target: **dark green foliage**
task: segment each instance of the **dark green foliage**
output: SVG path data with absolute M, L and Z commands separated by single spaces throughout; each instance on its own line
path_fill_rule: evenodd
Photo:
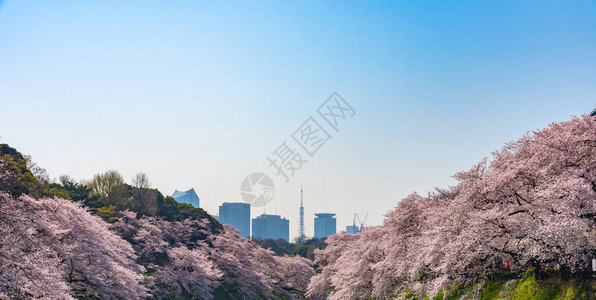
M 294 256 L 301 256 L 309 259 L 314 261 L 314 249 L 322 249 L 327 245 L 324 243 L 324 239 L 313 238 L 305 241 L 302 245 L 298 245 L 294 243 L 290 243 L 282 239 L 274 240 L 270 239 L 260 240 L 255 240 L 255 242 L 264 248 L 272 250 L 277 256 L 291 255 Z
M 290 243 L 282 239 L 274 240 L 270 239 L 266 239 L 257 242 L 261 247 L 272 250 L 275 254 L 275 255 L 279 256 L 288 255 L 293 253 L 295 248 L 295 244 Z
M 47 188 L 44 194 L 44 196 L 53 196 L 65 199 L 72 200 L 72 198 L 70 195 L 69 191 L 63 186 L 57 183 L 51 183 L 47 185 Z
M 163 196 L 157 189 L 141 188 L 131 187 L 131 195 L 134 200 L 131 204 L 132 208 L 129 210 L 137 212 L 138 217 L 146 216 L 156 216 L 159 211 L 158 201 L 157 203 L 158 198 L 163 198 Z
M 307 258 L 309 254 L 309 246 L 304 245 L 301 245 L 297 246 L 293 253 L 293 255 L 297 255 L 300 256 Z
M 6 191 L 14 196 L 18 196 L 24 194 L 28 194 L 34 197 L 39 198 L 41 195 L 39 191 L 41 184 L 27 167 L 27 159 L 15 149 L 10 147 L 6 144 L 0 144 L 0 173 L 4 176 L 0 176 L 0 189 Z
M 242 297 L 235 292 L 233 291 L 236 290 L 232 287 L 228 287 L 228 283 L 223 283 L 217 288 L 216 288 L 213 294 L 214 295 L 214 299 L 223 300 L 236 300 L 243 299 Z
M 95 206 L 89 204 L 93 204 L 99 198 L 91 195 L 91 189 L 88 185 L 80 183 L 72 182 L 67 182 L 60 187 L 67 191 L 70 197 L 74 201 L 85 201 L 88 206 L 95 207 Z
M 162 194 L 161 197 L 158 197 L 157 202 L 159 209 L 158 213 L 159 215 L 164 217 L 166 220 L 170 221 L 174 221 L 176 217 L 179 213 L 178 203 L 175 200 L 175 199 L 170 196 L 165 197 L 165 199 Z
M 306 250 L 300 249 L 296 249 L 300 252 L 296 252 L 295 255 L 299 255 L 308 259 L 313 260 L 314 260 L 314 250 L 319 249 L 324 249 L 326 246 L 325 242 L 325 238 L 312 238 L 310 239 L 305 241 L 301 246 L 307 246 L 306 253 L 303 252 Z

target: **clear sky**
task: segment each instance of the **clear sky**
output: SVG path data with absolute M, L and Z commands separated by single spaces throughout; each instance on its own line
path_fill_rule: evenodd
M 412 190 L 424 195 L 435 188 L 454 184 L 451 174 L 468 168 L 510 140 L 555 121 L 562 121 L 596 108 L 596 1 L 399 1 L 367 3 L 360 1 L 255 2 L 207 1 L 15 1 L 0 2 L 0 140 L 30 155 L 54 177 L 64 173 L 83 180 L 109 169 L 119 170 L 127 179 L 137 172 L 147 172 L 154 186 L 170 196 L 176 189 L 196 188 L 203 208 L 214 214 L 223 201 L 241 201 L 239 190 L 242 178 L 255 171 L 269 172 L 275 180 L 277 212 L 290 219 L 290 236 L 298 235 L 299 185 L 305 189 L 306 234 L 313 235 L 313 212 L 337 212 L 339 230 L 352 223 L 352 213 L 369 214 L 368 225 L 381 224 L 384 214 Z M 276 175 L 266 160 L 310 116 L 316 117 L 316 108 L 336 90 L 358 112 L 305 164 L 288 183 Z M 263 208 L 253 209 L 253 217 L 263 212 Z M 276 212 L 273 202 L 266 212 Z

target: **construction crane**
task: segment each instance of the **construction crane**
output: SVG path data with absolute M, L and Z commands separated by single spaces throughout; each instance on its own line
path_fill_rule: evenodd
M 368 212 L 367 212 L 365 217 L 363 221 L 361 221 L 358 215 L 358 214 L 355 213 L 354 216 L 355 216 L 354 223 L 354 227 L 355 225 L 355 219 L 358 219 L 358 223 L 360 224 L 360 228 L 359 231 L 361 231 L 366 228 L 365 223 L 368 216 Z

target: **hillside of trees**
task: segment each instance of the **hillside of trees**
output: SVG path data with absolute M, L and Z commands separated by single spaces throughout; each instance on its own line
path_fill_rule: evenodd
M 51 180 L 45 171 L 15 149 L 3 143 L 0 147 L 0 299 L 213 299 L 301 299 L 314 272 L 311 261 L 301 257 L 279 256 L 240 235 L 234 228 L 221 225 L 202 209 L 176 202 L 172 197 L 164 197 L 157 189 L 151 189 L 147 175 L 137 174 L 128 185 L 117 171 L 110 171 L 94 176 L 91 180 L 78 182 L 67 176 L 61 176 L 57 182 Z
M 539 281 L 548 273 L 556 272 L 561 280 L 577 280 L 576 288 L 568 292 L 554 293 L 542 299 L 558 299 L 564 296 L 570 299 L 595 299 L 596 287 L 590 262 L 596 253 L 596 120 L 588 115 L 560 123 L 553 123 L 547 128 L 526 135 L 515 142 L 507 143 L 501 151 L 494 152 L 491 160 L 485 159 L 467 171 L 455 174 L 457 185 L 444 189 L 439 189 L 427 198 L 414 193 L 399 202 L 395 209 L 388 213 L 382 226 L 369 228 L 355 235 L 339 233 L 326 240 L 327 248 L 315 252 L 315 262 L 319 267 L 308 288 L 308 295 L 315 297 L 327 296 L 331 299 L 390 299 L 394 297 L 417 299 L 428 297 L 458 299 L 458 287 L 475 286 L 482 289 L 487 287 L 479 283 L 503 273 L 522 276 L 528 270 L 533 270 L 530 277 Z M 485 298 L 478 292 L 472 299 Z M 502 299 L 516 299 L 512 297 L 497 296 Z M 536 299 L 537 294 L 527 298 Z M 539 286 L 532 283 L 534 290 Z

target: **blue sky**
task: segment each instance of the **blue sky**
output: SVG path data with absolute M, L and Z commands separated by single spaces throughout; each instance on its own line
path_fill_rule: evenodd
M 66 173 L 83 180 L 108 169 L 118 169 L 128 178 L 137 172 L 147 172 L 155 187 L 169 195 L 176 189 L 196 188 L 205 209 L 214 214 L 222 201 L 240 201 L 239 187 L 243 177 L 257 170 L 273 174 L 265 159 L 295 131 L 333 91 L 340 93 L 358 113 L 287 183 L 275 176 L 277 211 L 290 219 L 292 237 L 297 231 L 300 184 L 305 190 L 307 235 L 313 233 L 313 212 L 337 212 L 339 230 L 351 223 L 352 213 L 369 214 L 368 224 L 381 224 L 384 214 L 411 191 L 423 193 L 455 183 L 449 176 L 469 167 L 505 143 L 535 129 L 593 110 L 596 106 L 596 1 L 505 1 L 493 2 L 397 1 L 372 3 L 341 1 L 286 3 L 281 2 L 119 1 L 4 1 L 0 6 L 0 142 L 8 143 L 31 156 L 54 177 Z M 264 210 L 253 209 L 253 217 Z M 266 211 L 275 212 L 274 203 Z

